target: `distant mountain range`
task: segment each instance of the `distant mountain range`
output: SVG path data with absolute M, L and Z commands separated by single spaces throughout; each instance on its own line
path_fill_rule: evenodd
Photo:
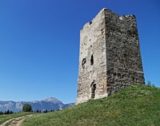
M 22 108 L 25 103 L 26 105 L 26 103 L 31 105 L 33 110 L 34 111 L 38 111 L 36 110 L 43 111 L 48 110 L 46 111 L 55 110 L 60 110 L 74 105 L 73 103 L 69 104 L 65 104 L 61 101 L 53 97 L 51 97 L 43 100 L 37 101 L 28 102 L 22 101 L 24 102 L 7 101 L 0 101 L 0 111 L 4 112 L 5 111 L 9 110 L 15 112 L 23 111 L 22 110 Z

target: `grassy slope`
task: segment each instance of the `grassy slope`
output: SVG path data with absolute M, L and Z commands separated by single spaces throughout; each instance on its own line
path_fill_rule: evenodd
M 130 87 L 125 89 L 115 94 L 110 97 L 98 100 L 92 101 L 76 106 L 72 108 L 57 112 L 56 112 L 45 114 L 36 115 L 31 118 L 29 118 L 25 121 L 23 125 L 26 126 L 160 126 L 160 89 L 154 88 L 155 87 L 141 86 L 132 86 Z
M 30 114 L 32 113 L 15 113 L 17 114 L 4 115 L 0 115 L 0 124 L 1 124 L 6 121 L 13 118 L 19 117 Z

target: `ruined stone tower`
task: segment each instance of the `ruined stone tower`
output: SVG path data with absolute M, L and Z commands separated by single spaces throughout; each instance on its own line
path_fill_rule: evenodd
M 94 99 L 101 98 L 105 97 L 119 90 L 120 89 L 132 84 L 144 84 L 144 75 L 142 65 L 140 50 L 136 20 L 135 16 L 131 15 L 125 16 L 120 16 L 107 9 L 102 9 L 96 17 L 90 22 L 84 25 L 83 29 L 81 30 L 80 37 L 80 51 L 79 68 L 78 89 L 77 104 L 87 101 L 90 99 Z

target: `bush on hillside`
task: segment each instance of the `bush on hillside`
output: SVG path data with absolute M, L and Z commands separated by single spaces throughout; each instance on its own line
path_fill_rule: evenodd
M 29 104 L 24 104 L 23 107 L 22 111 L 23 109 L 23 112 L 32 112 L 32 106 Z

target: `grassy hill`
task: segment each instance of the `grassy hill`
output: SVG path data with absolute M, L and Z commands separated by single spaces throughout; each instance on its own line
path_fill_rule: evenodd
M 87 102 L 76 106 L 72 108 L 57 112 L 50 113 L 37 115 L 27 119 L 24 123 L 23 126 L 160 126 L 160 89 L 154 87 L 146 86 L 142 86 L 144 85 L 140 86 L 132 86 L 122 90 L 119 92 L 107 98 Z

